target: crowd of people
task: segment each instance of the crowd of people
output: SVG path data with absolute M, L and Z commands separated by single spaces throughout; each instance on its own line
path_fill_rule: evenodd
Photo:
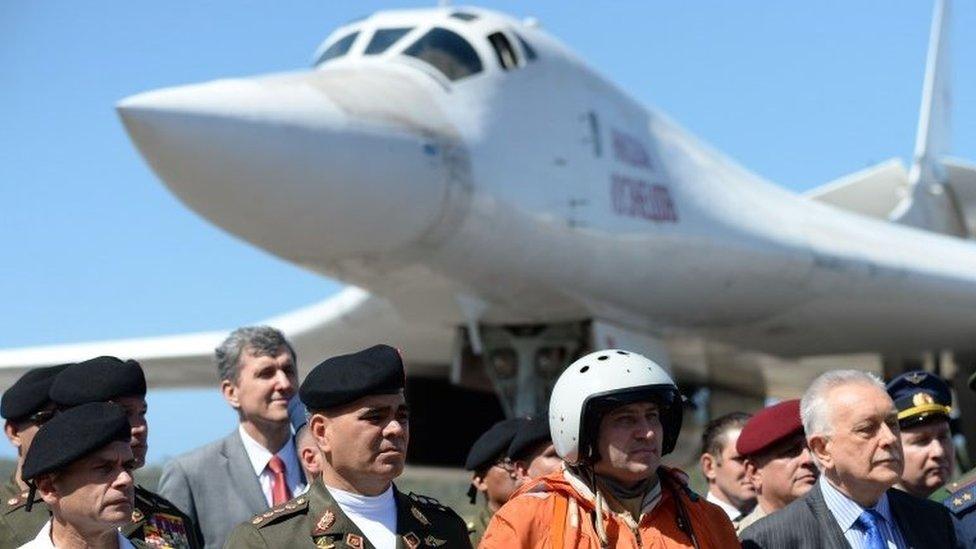
M 950 482 L 956 466 L 949 422 L 953 397 L 945 380 L 924 371 L 907 372 L 885 384 L 872 373 L 838 369 L 820 375 L 799 399 L 775 403 L 753 413 L 736 412 L 713 419 L 704 429 L 699 464 L 708 488 L 704 496 L 694 493 L 686 473 L 661 462 L 677 445 L 686 403 L 666 369 L 639 354 L 613 348 L 584 355 L 566 368 L 551 391 L 548 416 L 502 419 L 473 443 L 464 466 L 472 475 L 468 496 L 481 512 L 467 525 L 455 511 L 428 497 L 400 492 L 393 481 L 403 472 L 410 433 L 403 361 L 397 349 L 383 345 L 323 360 L 298 384 L 295 350 L 279 331 L 265 326 L 235 329 L 215 352 L 221 392 L 240 420 L 226 437 L 166 462 L 157 493 L 134 484 L 132 472 L 145 464 L 149 427 L 146 420 L 146 380 L 140 363 L 107 356 L 27 372 L 3 394 L 0 406 L 7 436 L 18 452 L 17 468 L 8 483 L 1 486 L 0 547 L 116 548 L 317 547 L 385 548 L 401 547 L 562 548 L 654 547 L 711 548 L 863 548 L 976 547 L 976 474 Z

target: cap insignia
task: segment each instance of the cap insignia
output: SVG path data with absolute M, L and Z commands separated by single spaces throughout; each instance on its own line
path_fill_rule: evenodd
M 913 406 L 921 406 L 935 403 L 934 398 L 929 394 L 925 392 L 918 392 L 912 397 Z
M 915 372 L 905 376 L 905 379 L 911 383 L 917 385 L 924 381 L 927 376 L 927 374 L 923 372 Z

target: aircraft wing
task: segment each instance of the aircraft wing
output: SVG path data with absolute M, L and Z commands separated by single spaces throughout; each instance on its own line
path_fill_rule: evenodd
M 270 325 L 283 331 L 294 346 L 298 355 L 300 372 L 305 373 L 326 357 L 353 351 L 383 342 L 396 346 L 403 352 L 409 373 L 447 373 L 450 363 L 453 332 L 450 328 L 404 321 L 389 301 L 356 287 L 349 287 L 320 302 L 279 316 L 254 323 Z M 149 386 L 153 388 L 216 386 L 217 376 L 213 358 L 213 351 L 231 329 L 179 335 L 9 349 L 0 350 L 0 387 L 7 388 L 28 369 L 83 360 L 101 355 L 109 355 L 139 360 L 145 369 Z

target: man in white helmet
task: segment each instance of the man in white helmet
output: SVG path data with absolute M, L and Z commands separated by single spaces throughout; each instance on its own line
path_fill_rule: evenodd
M 726 512 L 690 491 L 683 472 L 660 465 L 661 457 L 674 449 L 682 421 L 682 401 L 677 387 L 663 368 L 642 356 L 622 350 L 607 350 L 589 354 L 571 364 L 558 380 L 550 397 L 549 418 L 553 444 L 566 467 L 523 486 L 494 516 L 479 548 L 540 547 L 552 548 L 611 547 L 673 547 L 720 548 L 740 546 Z

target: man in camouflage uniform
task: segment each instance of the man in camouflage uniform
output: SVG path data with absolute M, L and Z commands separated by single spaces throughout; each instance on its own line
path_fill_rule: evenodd
M 33 538 L 48 518 L 46 508 L 40 498 L 35 498 L 35 504 L 40 510 L 34 513 L 21 512 L 28 501 L 28 486 L 20 478 L 25 456 L 38 429 L 54 415 L 54 404 L 50 401 L 48 393 L 56 375 L 69 365 L 65 365 L 30 370 L 21 377 L 5 392 L 0 400 L 0 415 L 6 420 L 5 433 L 10 441 L 17 449 L 18 454 L 16 467 L 9 481 L 0 487 L 2 510 L 0 517 L 0 548 L 17 547 Z
M 418 547 L 470 547 L 464 522 L 456 513 L 431 499 L 399 492 L 392 482 L 403 470 L 409 436 L 408 412 L 403 394 L 404 370 L 398 351 L 383 344 L 359 352 L 331 358 L 316 366 L 301 385 L 300 398 L 310 412 L 308 427 L 322 454 L 322 475 L 313 482 L 307 493 L 258 515 L 234 529 L 225 546 L 234 548 L 297 547 L 303 546 L 367 548 L 396 546 L 411 549 Z

